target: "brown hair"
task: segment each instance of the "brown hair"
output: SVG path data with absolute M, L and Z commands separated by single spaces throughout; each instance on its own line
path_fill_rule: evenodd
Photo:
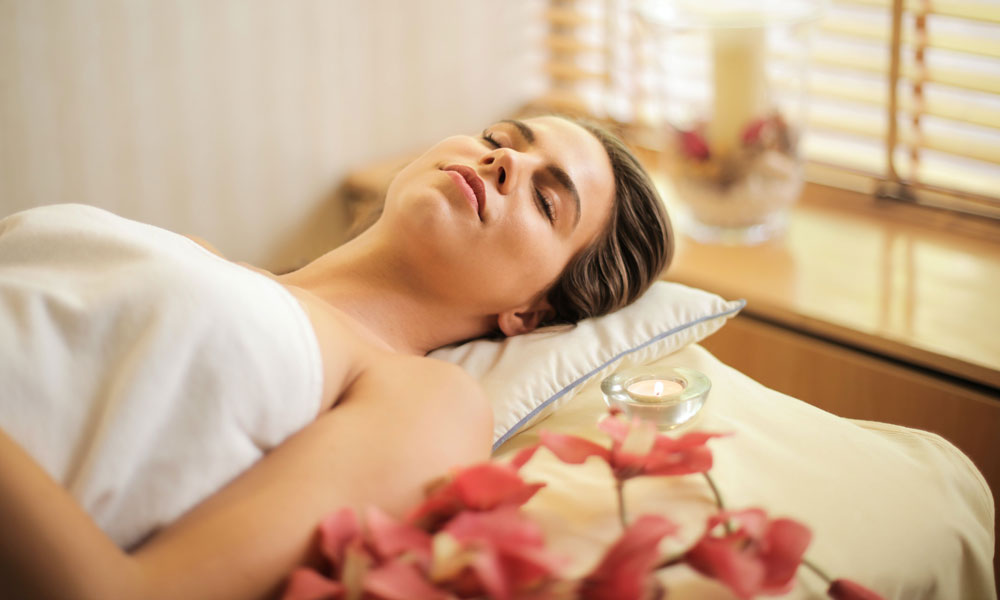
M 647 171 L 619 138 L 597 124 L 572 117 L 561 116 L 587 130 L 601 142 L 610 160 L 614 178 L 614 200 L 608 223 L 595 241 L 571 260 L 548 293 L 547 298 L 556 314 L 543 325 L 571 324 L 583 319 L 607 314 L 631 303 L 656 281 L 669 264 L 673 256 L 674 240 L 671 224 L 661 199 Z

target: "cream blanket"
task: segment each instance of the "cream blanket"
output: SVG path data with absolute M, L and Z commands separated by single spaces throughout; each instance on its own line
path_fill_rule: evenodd
M 317 415 L 322 385 L 318 345 L 308 319 L 294 298 L 278 283 L 218 257 L 184 237 L 80 204 L 31 209 L 0 222 L 0 426 L 61 483 L 120 546 L 129 547 L 205 498 Z
M 734 434 L 708 443 L 716 459 L 712 473 L 730 509 L 762 507 L 771 515 L 792 517 L 810 527 L 814 537 L 806 556 L 833 576 L 853 579 L 892 599 L 995 599 L 992 565 L 995 508 L 985 480 L 964 454 L 936 434 L 890 425 L 844 419 L 762 386 L 714 358 L 700 346 L 694 345 L 661 359 L 657 364 L 695 368 L 710 376 L 713 387 L 696 429 Z M 605 547 L 619 534 L 611 477 L 606 466 L 594 458 L 580 466 L 564 466 L 543 449 L 522 470 L 529 481 L 546 481 L 549 485 L 525 506 L 544 526 L 551 546 L 572 559 L 572 565 L 582 570 L 594 564 Z M 654 511 L 682 525 L 679 536 L 666 542 L 662 549 L 667 555 L 687 548 L 702 534 L 706 517 L 713 508 L 712 497 L 701 475 L 667 478 L 641 478 L 625 484 L 626 503 L 631 516 Z M 605 409 L 598 381 L 591 381 L 581 393 L 547 419 L 516 436 L 497 451 L 502 459 L 537 441 L 541 429 L 576 434 L 606 445 L 607 439 L 594 425 Z M 667 570 L 664 578 L 673 598 L 732 599 L 730 591 L 682 566 Z M 788 598 L 823 598 L 826 593 L 821 579 L 802 569 Z

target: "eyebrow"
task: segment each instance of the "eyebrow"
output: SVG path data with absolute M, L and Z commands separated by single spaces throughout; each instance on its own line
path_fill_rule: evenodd
M 574 230 L 579 222 L 581 215 L 581 202 L 578 190 L 570 176 L 563 168 L 558 165 L 550 163 L 545 168 L 551 177 L 562 187 L 568 191 L 573 202 L 575 210 L 575 218 L 573 224 Z M 534 131 L 523 121 L 512 119 L 507 119 L 500 122 L 513 125 L 517 130 L 528 145 L 530 146 L 534 145 L 536 138 Z

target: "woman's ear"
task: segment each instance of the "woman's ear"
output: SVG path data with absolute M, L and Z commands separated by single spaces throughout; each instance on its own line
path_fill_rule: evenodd
M 515 309 L 498 314 L 498 328 L 508 337 L 529 333 L 534 330 L 542 323 L 554 318 L 555 312 L 547 301 L 543 299 L 532 306 L 521 310 Z

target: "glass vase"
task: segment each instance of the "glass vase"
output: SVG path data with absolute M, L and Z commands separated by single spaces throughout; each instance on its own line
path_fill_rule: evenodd
M 781 234 L 786 226 L 788 213 L 803 188 L 803 173 L 799 142 L 804 124 L 810 31 L 821 13 L 822 2 L 806 0 L 659 0 L 639 3 L 639 19 L 651 35 L 662 114 L 659 129 L 664 139 L 664 167 L 675 192 L 680 231 L 699 241 L 712 243 L 755 244 Z

